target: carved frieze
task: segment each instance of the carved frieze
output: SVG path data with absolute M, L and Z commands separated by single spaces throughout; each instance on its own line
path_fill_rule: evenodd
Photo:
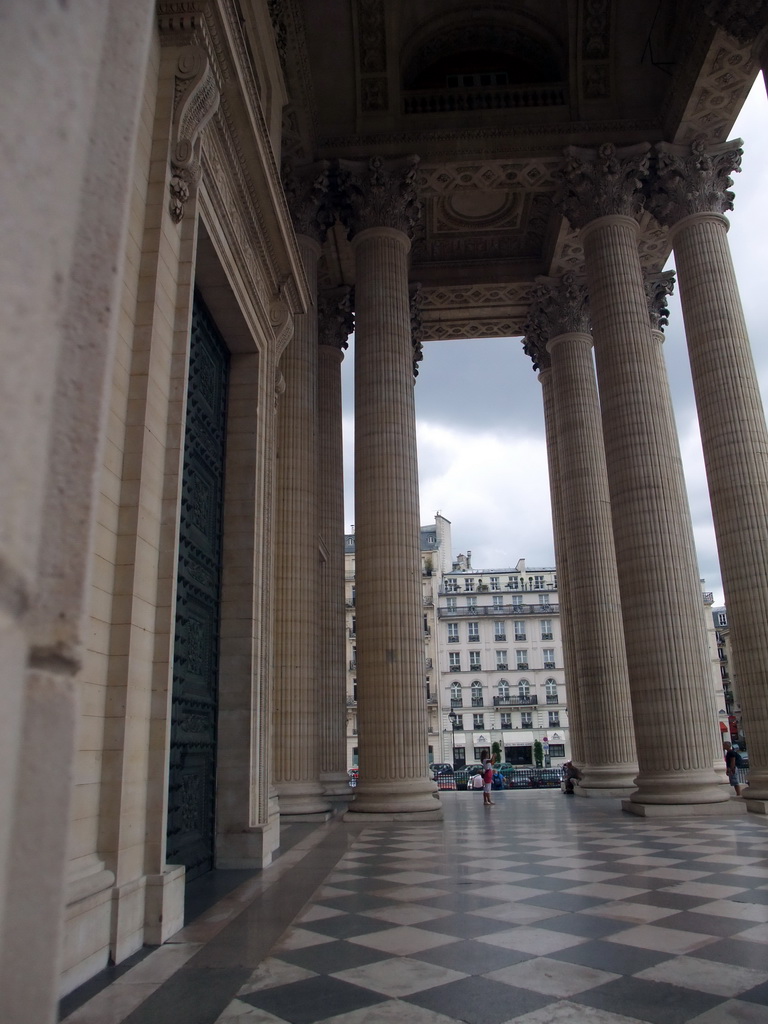
M 663 331 L 669 321 L 669 311 L 667 299 L 674 292 L 675 276 L 675 271 L 667 271 L 659 274 L 647 274 L 644 279 L 645 289 L 651 325 L 654 330 Z
M 391 161 L 375 156 L 366 161 L 339 160 L 338 191 L 340 205 L 339 214 L 351 237 L 366 228 L 381 227 L 395 228 L 411 236 L 419 220 L 421 209 L 415 186 L 415 180 L 418 158 L 414 156 Z
M 697 139 L 705 139 L 708 144 L 725 141 L 737 114 L 754 80 L 757 64 L 749 46 L 745 46 L 724 32 L 719 32 L 699 74 L 695 87 L 680 118 L 680 126 L 672 139 L 678 144 L 688 144 Z
M 561 183 L 554 201 L 573 227 L 581 228 L 598 217 L 613 215 L 637 216 L 642 209 L 644 198 L 642 189 L 649 172 L 649 144 L 642 143 L 635 146 L 618 149 L 611 143 L 605 143 L 595 150 L 569 146 L 565 151 L 565 159 L 559 175 Z
M 701 139 L 688 146 L 660 143 L 654 149 L 655 158 L 654 173 L 649 186 L 648 207 L 660 223 L 670 225 L 691 214 L 709 212 L 722 213 L 733 208 L 734 193 L 729 188 L 734 183 L 730 173 L 740 170 L 742 154 L 741 139 L 714 146 L 707 147 Z

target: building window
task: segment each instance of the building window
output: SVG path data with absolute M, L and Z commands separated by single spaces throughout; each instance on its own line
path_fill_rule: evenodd
M 550 669 L 555 668 L 555 653 L 554 649 L 543 649 L 543 656 L 544 668 L 548 668 Z
M 447 579 L 444 583 L 444 588 L 446 593 L 453 593 L 457 592 L 459 588 L 456 580 L 451 579 Z
M 449 671 L 461 671 L 460 656 L 460 652 L 449 652 Z
M 548 593 L 541 593 L 538 595 L 539 605 L 544 606 L 549 606 L 550 600 Z
M 500 716 L 500 727 L 503 729 L 512 729 L 512 717 L 511 713 L 502 712 Z
M 507 587 L 512 590 L 519 590 L 519 577 L 515 576 L 509 576 L 508 579 Z
M 518 684 L 518 693 L 521 698 L 526 698 L 530 696 L 530 682 L 526 679 L 521 679 Z
M 718 612 L 720 613 L 716 613 L 717 622 L 716 624 L 721 627 L 726 627 L 728 623 L 727 622 L 727 613 L 723 612 Z
M 516 657 L 516 666 L 518 670 L 524 669 L 528 669 L 528 657 L 526 649 L 519 649 L 515 651 Z
M 484 713 L 473 714 L 473 729 L 485 729 L 484 720 Z
M 547 696 L 557 696 L 557 684 L 556 680 L 550 678 L 545 681 L 545 691 Z
M 459 643 L 459 631 L 458 623 L 448 623 L 447 627 L 448 633 L 448 643 Z
M 549 640 L 553 639 L 552 620 L 548 619 L 540 619 L 541 637 L 542 640 Z
M 524 621 L 515 621 L 514 623 L 515 641 L 524 641 L 527 639 L 526 634 L 526 630 Z
M 511 594 L 511 602 L 514 607 L 521 607 L 523 603 L 523 594 Z
M 477 598 L 474 596 L 469 596 L 467 599 L 467 611 L 476 611 L 477 607 Z
M 464 581 L 464 591 L 474 591 L 475 587 L 475 578 L 466 578 Z
M 453 746 L 453 757 L 454 765 L 466 764 L 466 748 L 463 746 Z
M 549 757 L 565 757 L 565 743 L 549 743 Z
M 528 728 L 532 727 L 532 712 L 521 712 L 521 728 Z
M 506 650 L 498 649 L 496 652 L 496 669 L 506 671 L 508 668 L 508 655 Z
M 469 656 L 470 670 L 480 670 L 481 667 L 480 662 L 480 658 L 481 652 L 477 651 L 470 651 Z
M 462 702 L 462 689 L 460 683 L 455 681 L 451 685 L 450 692 L 452 705 L 457 706 L 461 706 Z
M 495 609 L 503 609 L 503 595 L 494 594 L 492 597 L 492 604 Z
M 548 711 L 548 725 L 551 727 L 560 726 L 560 720 L 559 711 Z
M 506 641 L 506 634 L 505 623 L 502 621 L 496 621 L 494 624 L 494 640 L 497 642 L 501 642 Z
M 452 610 L 457 610 L 457 598 L 449 596 L 446 603 L 447 605 L 447 609 Z
M 508 700 L 510 695 L 510 689 L 508 681 L 504 679 L 500 680 L 498 685 L 499 695 L 500 699 Z
M 496 591 L 500 590 L 500 580 L 498 576 L 490 576 L 490 588 L 492 591 Z
M 485 702 L 483 699 L 483 684 L 475 680 L 472 684 L 472 708 L 481 708 Z
M 479 642 L 480 639 L 479 634 L 479 622 L 468 622 L 468 642 Z

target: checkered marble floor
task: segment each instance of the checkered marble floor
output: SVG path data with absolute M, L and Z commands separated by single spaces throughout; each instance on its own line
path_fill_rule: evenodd
M 456 793 L 443 799 L 447 820 L 442 826 L 372 826 L 362 831 L 292 925 L 218 1019 L 218 1024 L 379 1024 L 385 1022 L 495 1024 L 629 1024 L 635 1022 L 718 1024 L 728 1021 L 768 1024 L 768 830 L 742 818 L 716 823 L 705 819 L 671 822 L 633 818 L 554 794 L 496 794 L 495 807 L 484 808 L 474 794 Z
M 495 805 L 486 809 L 473 793 L 444 793 L 445 821 L 441 824 L 332 825 L 345 835 L 327 872 L 287 928 L 232 994 L 234 998 L 212 1020 L 219 1024 L 456 1024 L 634 1024 L 639 1021 L 663 1024 L 768 1024 L 768 822 L 756 816 L 668 821 L 622 815 L 617 802 L 565 798 L 560 792 L 494 793 Z M 164 1016 L 145 1019 L 164 1024 Z

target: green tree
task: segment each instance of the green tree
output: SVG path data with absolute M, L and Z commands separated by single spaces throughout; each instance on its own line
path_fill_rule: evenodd
M 533 747 L 534 760 L 536 767 L 541 767 L 543 763 L 543 746 L 539 740 L 535 740 Z
M 491 757 L 493 763 L 496 764 L 500 763 L 502 759 L 501 756 L 501 749 L 500 745 L 498 741 L 494 741 L 492 744 Z

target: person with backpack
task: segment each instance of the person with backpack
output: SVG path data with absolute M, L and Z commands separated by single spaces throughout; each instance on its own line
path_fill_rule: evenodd
M 743 761 L 739 752 L 734 750 L 730 741 L 723 744 L 726 773 L 728 777 L 729 783 L 735 790 L 736 796 L 741 796 L 741 787 L 737 775 L 737 770 L 743 766 Z

